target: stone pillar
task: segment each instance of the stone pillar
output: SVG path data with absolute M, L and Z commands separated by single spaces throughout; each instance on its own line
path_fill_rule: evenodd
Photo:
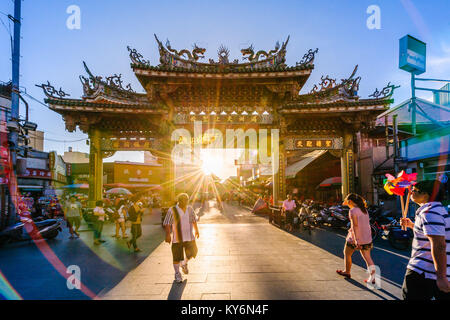
M 88 203 L 89 207 L 94 207 L 96 201 L 103 199 L 103 161 L 101 147 L 101 132 L 97 129 L 92 129 L 89 133 L 90 144 L 89 167 L 89 201 Z
M 172 206 L 175 201 L 175 163 L 171 156 L 171 151 L 168 147 L 164 147 L 164 152 L 159 150 L 152 150 L 152 154 L 158 157 L 162 164 L 162 181 L 161 185 L 162 189 L 161 195 L 162 201 L 162 206 Z
M 275 152 L 272 152 L 272 171 L 273 193 L 274 205 L 278 205 L 278 202 L 284 200 L 286 196 L 286 185 L 285 170 L 286 162 L 285 149 L 283 141 L 279 141 L 278 153 L 276 148 L 272 148 L 272 145 L 270 150 L 275 150 Z M 275 164 L 278 159 L 278 165 Z M 272 143 L 275 141 L 271 141 Z
M 343 146 L 341 158 L 341 166 L 342 188 L 342 198 L 344 199 L 347 194 L 354 192 L 354 162 L 353 143 L 352 138 L 353 140 L 353 135 L 350 131 L 345 130 L 343 134 Z

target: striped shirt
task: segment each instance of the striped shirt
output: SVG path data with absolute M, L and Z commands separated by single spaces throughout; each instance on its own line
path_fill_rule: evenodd
M 192 230 L 193 230 L 193 223 L 197 221 L 194 210 L 191 206 L 187 206 L 185 213 L 177 204 L 176 208 L 180 217 L 181 230 L 183 242 L 195 240 Z M 168 225 L 172 227 L 172 243 L 178 243 L 177 236 L 177 227 L 174 222 L 173 207 L 168 210 L 163 223 L 164 227 Z
M 450 216 L 447 211 L 440 202 L 429 202 L 420 207 L 416 212 L 414 227 L 414 237 L 412 245 L 412 253 L 407 268 L 419 273 L 425 275 L 425 278 L 436 280 L 436 271 L 431 253 L 431 244 L 428 236 L 430 235 L 445 236 L 446 242 L 447 266 L 447 277 L 450 281 Z

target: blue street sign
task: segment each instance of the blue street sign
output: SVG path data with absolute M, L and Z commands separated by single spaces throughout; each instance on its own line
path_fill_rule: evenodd
M 424 73 L 426 70 L 426 43 L 423 42 L 409 35 L 407 35 L 399 40 L 399 68 L 406 71 L 416 75 Z

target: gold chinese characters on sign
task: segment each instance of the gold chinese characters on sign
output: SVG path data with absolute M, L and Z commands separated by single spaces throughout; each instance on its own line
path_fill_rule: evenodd
M 312 148 L 313 149 L 332 149 L 333 147 L 333 140 L 331 139 L 297 139 L 294 141 L 294 145 L 296 149 Z
M 117 149 L 122 150 L 139 150 L 146 149 L 151 147 L 151 141 L 146 140 L 142 141 L 136 140 L 116 140 L 112 142 L 112 147 L 117 150 Z

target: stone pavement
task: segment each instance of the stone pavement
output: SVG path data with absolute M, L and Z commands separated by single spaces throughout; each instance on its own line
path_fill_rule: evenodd
M 343 268 L 343 260 L 312 244 L 269 224 L 266 219 L 254 216 L 246 210 L 226 206 L 223 216 L 216 208 L 210 208 L 200 221 L 200 237 L 197 241 L 199 253 L 196 259 L 189 261 L 189 275 L 183 275 L 185 280 L 180 284 L 174 282 L 174 275 L 170 245 L 163 242 L 135 269 L 130 272 L 112 289 L 99 295 L 103 299 L 182 299 L 197 300 L 230 299 L 234 300 L 271 299 L 322 300 L 326 299 L 385 300 L 400 299 L 402 290 L 388 279 L 383 279 L 379 290 L 369 290 L 363 281 L 367 277 L 366 270 L 353 264 L 352 279 L 347 280 L 336 274 L 334 270 Z M 245 223 L 239 223 L 239 217 L 245 218 Z M 229 218 L 231 212 L 236 212 L 233 217 Z

